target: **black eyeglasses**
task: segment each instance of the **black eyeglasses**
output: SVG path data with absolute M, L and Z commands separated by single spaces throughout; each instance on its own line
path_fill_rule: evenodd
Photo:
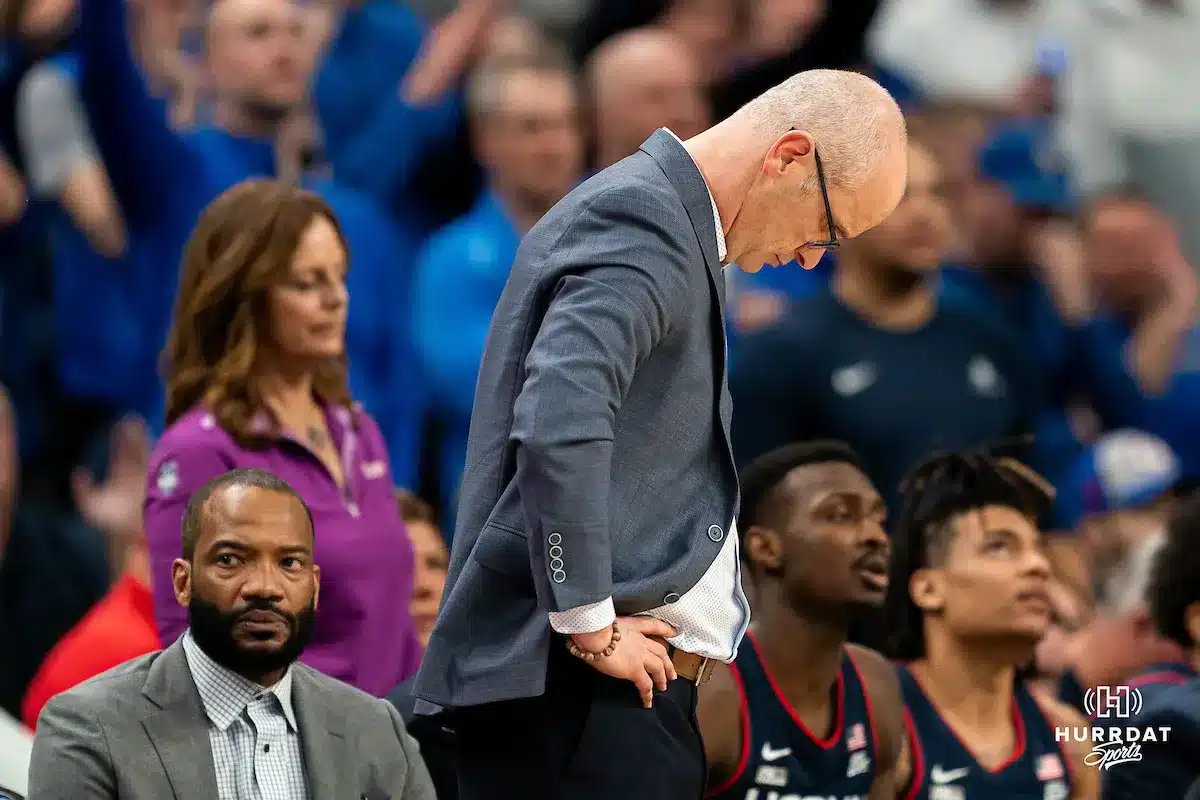
M 840 247 L 837 231 L 832 212 L 823 165 L 819 153 L 814 147 L 814 156 L 819 186 L 824 206 L 829 238 L 825 240 L 810 241 L 806 243 L 805 247 L 820 248 L 835 250 Z M 790 131 L 798 130 L 794 126 Z
M 832 212 L 822 161 L 818 151 L 814 150 L 814 156 L 819 186 L 824 206 L 829 238 L 825 240 L 811 241 L 807 243 L 806 247 L 823 248 L 829 250 L 837 250 L 840 245 Z

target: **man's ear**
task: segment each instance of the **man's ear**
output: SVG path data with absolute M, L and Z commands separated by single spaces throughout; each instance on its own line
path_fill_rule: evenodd
M 944 586 L 940 576 L 936 570 L 926 568 L 917 570 L 909 580 L 909 591 L 911 599 L 918 608 L 925 612 L 938 612 L 944 607 Z
M 768 571 L 780 569 L 783 562 L 783 546 L 781 537 L 772 529 L 762 526 L 754 525 L 745 534 L 745 557 L 751 564 Z
M 173 561 L 171 569 L 173 590 L 177 603 L 181 606 L 186 608 L 190 603 L 192 591 L 192 564 L 187 560 L 180 558 Z

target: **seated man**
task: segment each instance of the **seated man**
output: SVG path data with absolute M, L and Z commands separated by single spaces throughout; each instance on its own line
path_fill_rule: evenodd
M 391 706 L 296 662 L 310 636 L 318 597 L 320 570 L 313 562 L 313 530 L 310 511 L 295 491 L 276 476 L 259 469 L 237 469 L 213 479 L 190 498 L 183 518 L 183 556 L 171 565 L 176 600 L 189 609 L 189 630 L 165 650 L 129 661 L 52 699 L 42 711 L 30 761 L 29 800 L 152 800 L 174 797 L 217 798 L 283 797 L 331 800 L 351 797 L 434 800 L 429 774 L 398 713 Z

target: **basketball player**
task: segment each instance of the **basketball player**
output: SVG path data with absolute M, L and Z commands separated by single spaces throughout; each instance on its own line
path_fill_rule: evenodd
M 962 800 L 966 798 L 1036 798 L 1040 800 L 1094 799 L 1098 796 L 1097 771 L 1083 764 L 1089 746 L 1067 741 L 1056 743 L 1055 726 L 1087 726 L 1082 714 L 1054 700 L 1036 701 L 1017 673 L 1017 666 L 1029 664 L 1050 622 L 1049 565 L 1035 520 L 1053 492 L 1043 479 L 1018 462 L 974 453 L 930 457 L 905 480 L 888 609 L 895 656 L 903 662 L 899 670 L 909 736 L 908 774 L 900 796 L 906 800 Z
M 886 594 L 890 544 L 883 528 L 885 505 L 849 446 L 832 441 L 786 445 L 757 459 L 741 474 L 742 504 L 738 527 L 743 537 L 741 555 L 751 579 L 755 629 L 743 642 L 734 665 L 719 668 L 700 697 L 698 713 L 709 766 L 709 796 L 726 800 L 778 800 L 815 797 L 848 800 L 895 797 L 897 764 L 905 737 L 899 689 L 892 666 L 876 652 L 845 644 L 850 623 L 870 609 L 882 607 Z

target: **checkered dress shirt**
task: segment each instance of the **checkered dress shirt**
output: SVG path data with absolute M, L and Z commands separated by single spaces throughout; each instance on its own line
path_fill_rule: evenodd
M 273 687 L 264 688 L 216 663 L 195 642 L 188 631 L 182 642 L 188 664 L 209 721 L 208 728 L 220 800 L 309 800 L 309 792 L 300 738 L 292 704 L 292 672 L 290 668 Z

